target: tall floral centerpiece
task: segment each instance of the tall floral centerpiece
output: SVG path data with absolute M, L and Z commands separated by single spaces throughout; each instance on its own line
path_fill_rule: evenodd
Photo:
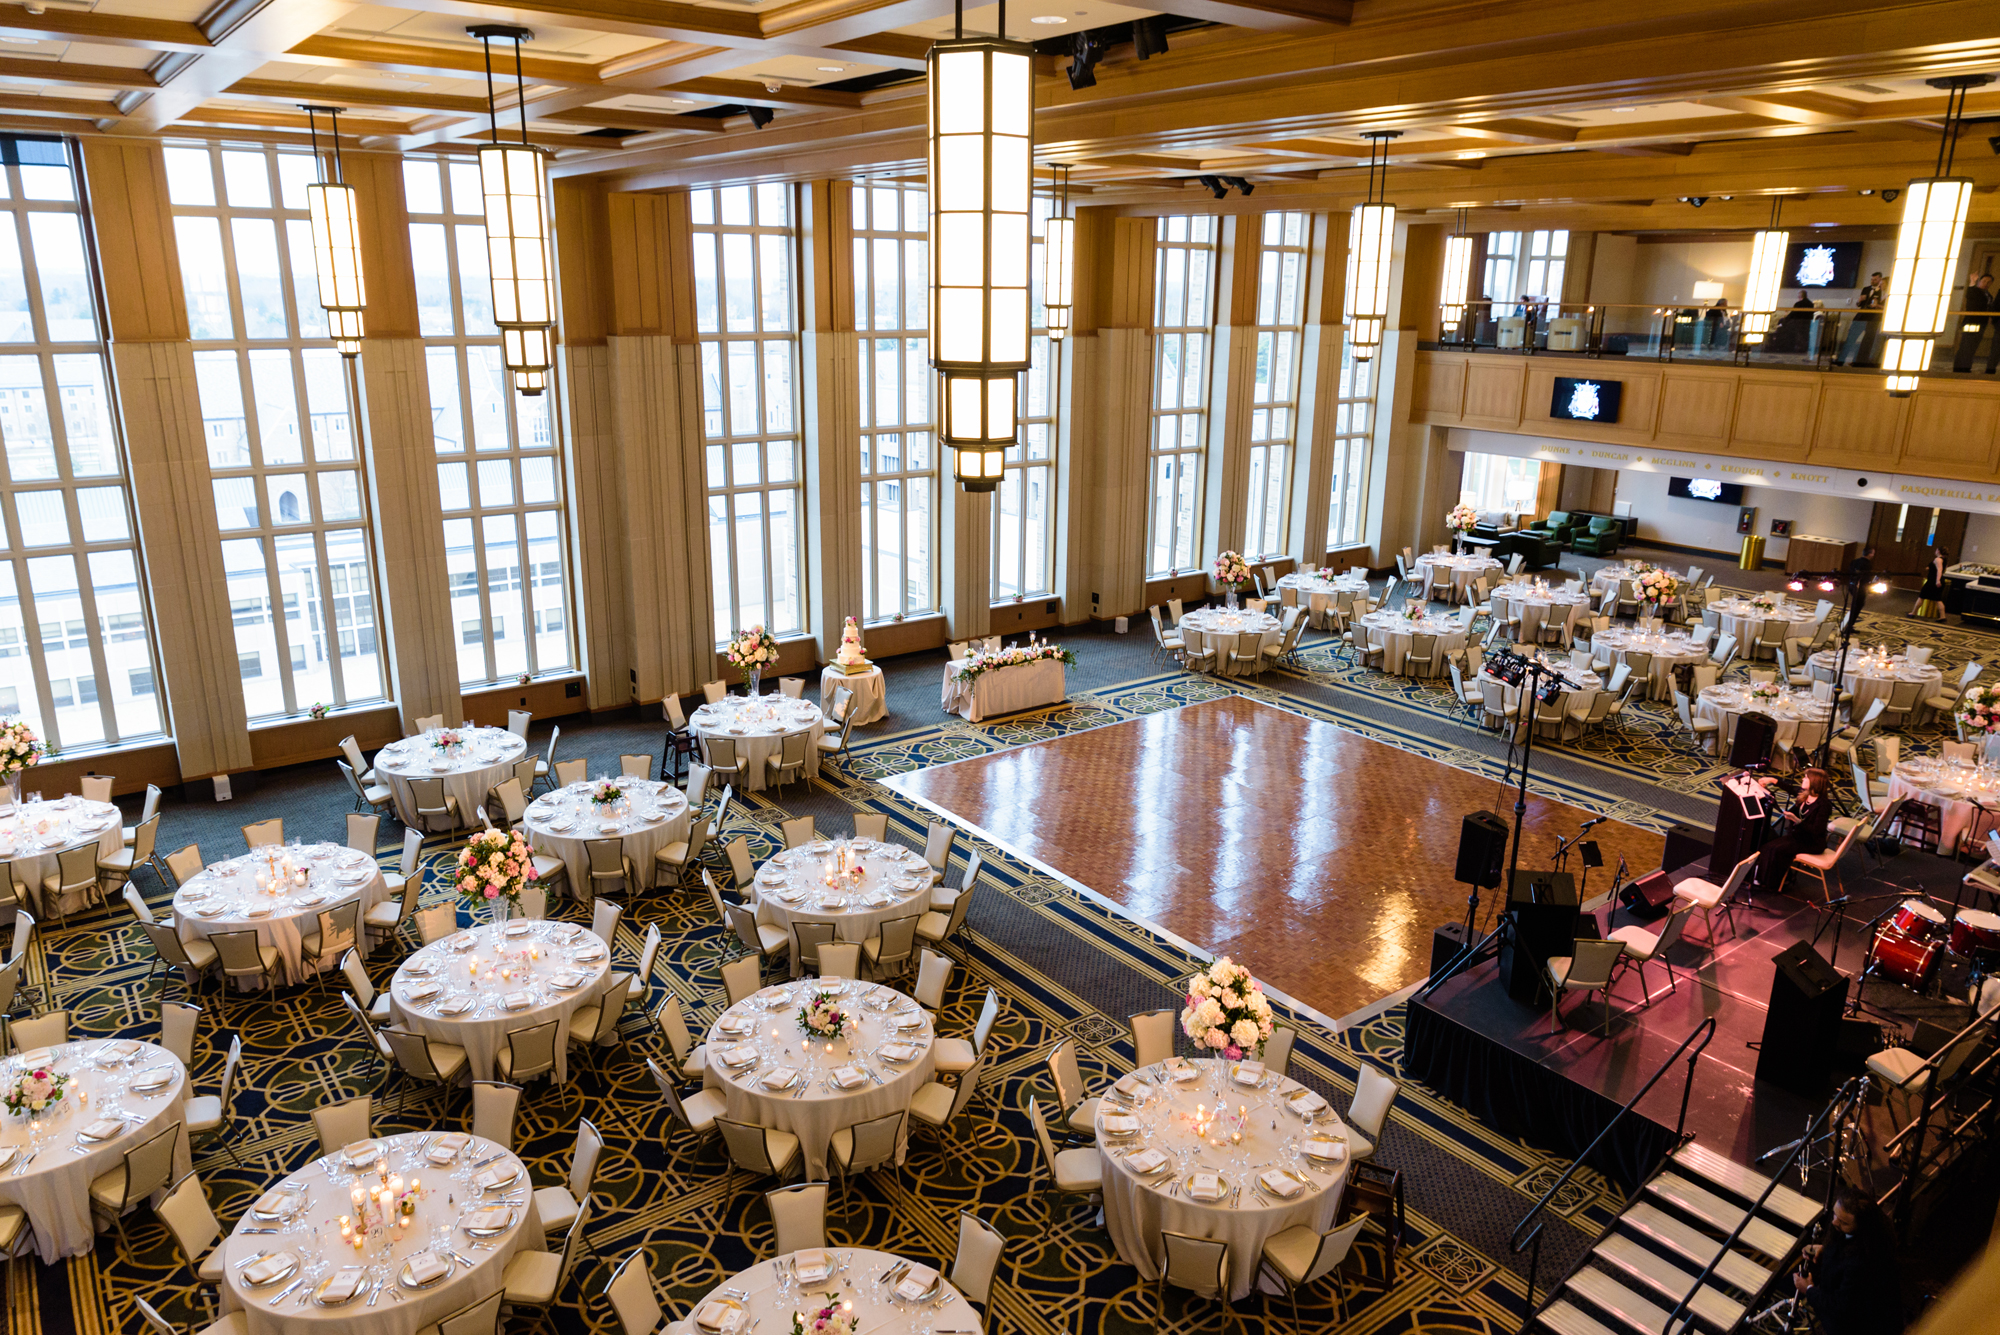
M 24 720 L 18 717 L 0 725 L 0 776 L 4 776 L 13 806 L 19 807 L 21 775 L 25 769 L 38 763 L 44 753 L 41 741 Z
M 1217 1056 L 1215 1080 L 1219 1097 L 1225 1063 L 1259 1054 L 1274 1028 L 1273 1010 L 1250 972 L 1225 955 L 1191 978 L 1180 1020 L 1181 1028 L 1197 1048 L 1213 1051 Z
M 521 893 L 528 884 L 538 880 L 531 847 L 521 832 L 490 829 L 473 836 L 459 855 L 454 884 L 459 895 L 474 901 L 494 903 L 497 920 L 504 920 L 509 909 L 518 906 Z
M 1961 741 L 1983 741 L 1995 735 L 2000 735 L 2000 686 L 1974 684 L 1965 688 L 1954 709 L 1954 721 Z
M 1233 610 L 1237 607 L 1239 590 L 1251 580 L 1250 565 L 1241 554 L 1232 550 L 1220 552 L 1212 567 L 1215 580 L 1225 589 L 1227 607 Z
M 777 644 L 774 636 L 759 623 L 746 630 L 738 630 L 732 637 L 726 650 L 729 661 L 742 670 L 749 694 L 754 697 L 759 693 L 762 668 L 775 662 L 777 655 Z
M 1453 536 L 1454 551 L 1458 550 L 1460 540 L 1477 524 L 1478 511 L 1468 504 L 1462 502 L 1450 508 L 1445 519 L 1446 526 Z
M 859 628 L 856 618 L 851 615 L 845 618 L 840 642 L 833 659 L 834 664 L 845 674 L 854 675 L 867 672 L 872 667 L 861 644 Z
M 1666 569 L 1654 567 L 1643 570 L 1635 576 L 1633 582 L 1640 601 L 1658 608 L 1673 601 L 1680 593 L 1680 580 Z

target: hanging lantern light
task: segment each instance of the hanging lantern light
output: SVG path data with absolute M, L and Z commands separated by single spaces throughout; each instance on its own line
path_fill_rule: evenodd
M 961 10 L 954 38 L 934 44 L 927 56 L 929 124 L 931 363 L 943 376 L 942 440 L 956 452 L 954 474 L 967 491 L 991 491 L 999 484 L 1003 452 L 1015 442 L 1015 379 L 1030 363 L 1029 326 L 1032 184 L 1032 47 L 1005 40 L 1005 4 L 1001 4 L 998 38 L 965 38 Z
M 1464 320 L 1468 298 L 1473 246 L 1473 237 L 1466 232 L 1467 209 L 1459 208 L 1455 233 L 1446 240 L 1440 285 L 1441 332 L 1447 341 L 1454 341 Z
M 327 315 L 329 334 L 341 355 L 351 358 L 358 355 L 364 331 L 365 286 L 360 247 L 358 198 L 354 189 L 343 182 L 338 135 L 338 107 L 301 104 L 307 113 L 312 150 L 321 180 L 306 187 L 319 300 Z M 324 111 L 332 118 L 332 180 L 326 180 L 325 162 L 317 146 L 316 115 Z
M 1046 324 L 1049 339 L 1059 341 L 1066 337 L 1070 329 L 1074 300 L 1074 221 L 1069 215 L 1069 165 L 1058 165 L 1053 169 L 1060 174 L 1061 182 L 1053 213 L 1045 225 L 1043 288 Z
M 1789 233 L 1778 226 L 1783 199 L 1781 195 L 1773 201 L 1770 227 L 1755 233 L 1749 271 L 1743 303 L 1742 340 L 1747 345 L 1760 345 L 1771 327 L 1777 308 L 1785 261 L 1789 246 Z
M 1387 315 L 1396 206 L 1378 198 L 1377 153 L 1381 158 L 1379 177 L 1381 191 L 1386 194 L 1388 142 L 1401 135 L 1401 131 L 1373 131 L 1362 136 L 1371 141 L 1367 201 L 1353 210 L 1347 270 L 1348 341 L 1355 361 L 1370 361 L 1381 342 Z
M 533 396 L 543 392 L 553 360 L 554 284 L 550 255 L 551 228 L 547 196 L 547 150 L 528 143 L 520 46 L 534 35 L 529 29 L 503 23 L 468 26 L 467 33 L 480 39 L 485 56 L 492 140 L 478 150 L 485 210 L 493 316 L 502 333 L 503 360 L 518 392 Z M 503 142 L 499 135 L 489 43 L 496 38 L 514 43 L 517 102 L 520 118 L 520 143 Z
M 1945 328 L 1964 229 L 1974 187 L 1972 179 L 1950 176 L 1967 90 L 1993 82 L 1992 75 L 1963 75 L 1926 80 L 1929 85 L 1948 92 L 1947 111 L 1934 177 L 1912 180 L 1904 192 L 1905 207 L 1898 233 L 1893 272 L 1883 308 L 1882 325 L 1887 392 L 1893 397 L 1908 397 L 1918 385 L 1920 375 L 1929 369 L 1937 337 Z

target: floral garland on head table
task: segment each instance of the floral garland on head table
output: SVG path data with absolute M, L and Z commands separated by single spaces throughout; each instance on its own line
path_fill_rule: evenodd
M 1044 660 L 1059 660 L 1068 668 L 1073 668 L 1077 661 L 1075 653 L 1061 646 L 1044 643 L 1007 649 L 995 654 L 969 659 L 956 675 L 956 681 L 971 682 L 987 671 Z
M 750 674 L 774 663 L 777 656 L 777 643 L 775 637 L 760 624 L 745 630 L 738 630 L 731 638 L 726 651 L 729 662 L 742 670 L 745 682 L 749 680 Z

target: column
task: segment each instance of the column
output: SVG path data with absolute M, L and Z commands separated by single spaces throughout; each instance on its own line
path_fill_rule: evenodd
M 819 660 L 824 663 L 838 645 L 846 616 L 862 617 L 863 589 L 859 440 L 860 414 L 858 391 L 859 355 L 854 320 L 852 182 L 816 181 L 802 188 L 801 238 L 802 242 L 801 342 L 806 476 L 808 623 L 816 637 Z
M 1392 259 L 1390 309 L 1380 350 L 1370 485 L 1370 525 L 1377 561 L 1387 565 L 1404 545 L 1420 551 L 1447 538 L 1443 519 L 1456 498 L 1456 472 L 1447 467 L 1446 432 L 1409 422 L 1416 350 L 1420 338 L 1435 337 L 1438 317 L 1436 301 L 1439 263 L 1446 229 L 1439 225 L 1398 223 Z

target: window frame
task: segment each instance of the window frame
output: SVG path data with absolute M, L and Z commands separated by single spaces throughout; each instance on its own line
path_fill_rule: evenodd
M 1148 497 L 1145 566 L 1147 579 L 1167 578 L 1198 571 L 1203 567 L 1201 522 L 1213 369 L 1221 220 L 1216 214 L 1164 215 L 1157 220 L 1155 243 L 1155 306 L 1152 325 L 1153 359 L 1149 384 Z M 1207 255 L 1202 278 L 1204 318 L 1188 321 L 1190 291 L 1187 276 L 1196 253 Z M 1167 323 L 1168 267 L 1178 253 L 1181 271 L 1179 322 Z M 1162 406 L 1169 347 L 1178 349 L 1180 392 L 1171 406 Z M 1175 461 L 1166 508 L 1162 510 L 1162 469 L 1166 460 Z M 1161 515 L 1172 516 L 1164 564 L 1154 561 L 1161 548 Z M 1191 378 L 1185 367 L 1188 347 L 1198 347 L 1201 363 Z M 1162 446 L 1163 423 L 1172 422 L 1177 438 L 1172 445 Z M 1195 386 L 1194 403 L 1182 402 L 1190 385 Z M 1184 517 L 1186 561 L 1180 561 Z M 1174 239 L 1175 224 L 1182 224 L 1183 239 Z
M 1055 526 L 1059 444 L 1058 423 L 1064 341 L 1049 339 L 1043 283 L 1047 220 L 1055 214 L 1057 201 L 1050 195 L 1037 195 L 1031 212 L 1030 301 L 1030 368 L 1020 375 L 1017 402 L 1018 439 L 1004 452 L 1002 477 L 992 496 L 989 601 L 994 604 L 1053 596 L 1055 580 Z M 1028 490 L 1037 472 L 1044 492 L 1040 529 L 1041 581 L 1031 588 L 1028 575 L 1031 528 L 1026 510 Z M 1010 532 L 1015 533 L 1014 589 L 1007 591 L 1002 583 L 1004 537 Z M 1011 518 L 1003 508 L 1010 487 L 1019 504 Z M 1040 432 L 1040 453 L 1030 456 L 1026 446 Z M 1033 411 L 1038 382 L 1042 411 Z
M 1301 392 L 1306 296 L 1310 271 L 1312 220 L 1309 211 L 1275 210 L 1261 214 L 1258 254 L 1257 295 L 1252 351 L 1243 556 L 1254 561 L 1270 561 L 1285 555 L 1291 503 L 1292 453 L 1296 446 Z M 1290 261 L 1290 302 L 1284 302 L 1286 261 Z M 1288 343 L 1290 356 L 1281 366 L 1271 366 Z M 1271 516 L 1271 489 L 1278 489 L 1275 518 Z
M 1362 524 L 1368 500 L 1367 487 L 1372 458 L 1380 357 L 1356 362 L 1350 345 L 1343 339 L 1334 410 L 1335 429 L 1325 440 L 1324 447 L 1332 450 L 1325 547 L 1329 552 L 1362 544 Z

